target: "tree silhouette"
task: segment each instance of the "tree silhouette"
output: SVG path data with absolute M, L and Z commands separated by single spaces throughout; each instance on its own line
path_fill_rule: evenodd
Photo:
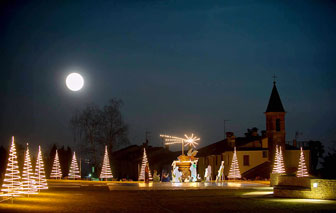
M 335 167 L 336 163 L 336 148 L 333 148 L 323 159 L 322 163 L 321 161 L 322 166 L 322 170 L 321 168 L 322 173 L 322 177 L 325 178 L 332 179 L 336 179 L 336 171 Z
M 123 104 L 120 99 L 111 99 L 108 104 L 103 107 L 102 109 L 95 105 L 91 104 L 86 106 L 82 111 L 76 112 L 73 116 L 70 121 L 71 126 L 73 130 L 73 134 L 77 144 L 77 148 L 81 149 L 79 154 L 84 154 L 91 159 L 91 164 L 96 167 L 97 167 L 100 161 L 97 161 L 102 158 L 102 154 L 97 155 L 97 150 L 102 150 L 104 145 L 108 146 L 109 150 L 112 150 L 116 148 L 121 145 L 128 144 L 128 126 L 124 123 L 121 112 L 121 108 Z
M 45 161 L 43 162 L 46 162 L 45 166 L 46 174 L 47 178 L 50 178 L 50 176 L 52 169 L 55 156 L 55 155 L 57 148 L 56 144 L 53 144 L 50 150 L 49 155 L 45 157 Z
M 319 160 L 323 158 L 324 151 L 324 147 L 320 141 L 310 141 L 309 140 L 308 145 L 310 151 L 311 165 L 311 174 L 316 174 L 317 168 L 317 166 L 319 162 Z
M 6 169 L 7 161 L 7 154 L 8 156 L 6 149 L 2 146 L 0 146 L 0 185 L 2 185 L 2 183 L 4 175 Z
M 72 151 L 70 147 L 67 147 L 67 149 L 64 148 L 64 146 L 58 150 L 60 164 L 61 164 L 63 178 L 64 177 L 68 175 L 69 168 L 72 158 Z

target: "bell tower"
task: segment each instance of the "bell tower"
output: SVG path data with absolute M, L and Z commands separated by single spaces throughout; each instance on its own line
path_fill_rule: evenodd
M 274 157 L 276 145 L 281 146 L 283 152 L 285 149 L 285 115 L 286 113 L 283 106 L 278 92 L 277 89 L 275 79 L 273 82 L 273 87 L 271 95 L 268 104 L 265 114 L 266 116 L 266 134 L 268 138 L 269 160 L 272 161 L 274 160 Z

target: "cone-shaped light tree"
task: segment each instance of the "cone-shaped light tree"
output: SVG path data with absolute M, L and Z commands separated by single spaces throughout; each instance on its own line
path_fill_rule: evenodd
M 236 151 L 236 147 L 234 147 L 234 152 L 231 165 L 230 168 L 228 178 L 231 179 L 239 179 L 241 178 L 241 174 L 240 173 L 238 161 Z
M 31 160 L 28 143 L 27 144 L 27 148 L 25 154 L 24 164 L 22 178 L 22 193 L 25 194 L 37 194 L 37 190 L 35 185 L 36 183 L 35 178 L 32 167 Z
M 281 146 L 279 146 L 279 164 L 280 166 L 279 170 L 281 174 L 285 174 L 286 173 L 285 169 L 284 160 L 283 154 Z
M 108 153 L 107 146 L 105 146 L 105 152 L 103 162 L 103 164 L 100 176 L 101 179 L 109 179 L 113 178 L 112 172 L 111 171 L 109 158 Z
M 274 174 L 285 174 L 285 170 L 283 157 L 282 152 L 281 146 L 276 146 L 276 152 L 275 157 L 274 164 L 272 172 Z
M 62 177 L 62 173 L 59 160 L 58 153 L 57 149 L 56 148 L 56 152 L 53 164 L 52 170 L 50 176 L 50 178 L 61 179 Z
M 305 161 L 304 154 L 301 146 L 300 157 L 299 161 L 298 170 L 296 176 L 299 177 L 308 177 L 309 175 L 307 171 L 307 169 Z
M 68 178 L 71 179 L 80 179 L 81 177 L 77 161 L 75 152 L 74 152 L 72 160 L 69 171 Z
M 145 180 L 145 169 L 146 165 L 148 162 L 148 161 L 145 148 L 144 149 L 142 161 L 142 164 L 138 180 L 140 181 L 141 180 Z M 149 173 L 149 180 L 152 180 L 152 176 L 149 168 L 148 167 Z
M 42 189 L 48 189 L 48 187 L 45 174 L 43 158 L 41 148 L 39 145 L 39 149 L 37 158 L 35 168 L 35 178 L 36 183 L 35 185 L 37 190 L 40 191 Z
M 278 160 L 279 158 L 278 145 L 276 145 L 276 151 L 275 149 L 276 153 L 275 151 L 274 161 L 273 165 L 272 174 L 274 174 L 278 173 L 278 168 L 279 160 Z
M 10 150 L 9 155 L 8 162 L 6 170 L 5 177 L 3 181 L 3 183 L 1 191 L 5 192 L 4 193 L 3 196 L 15 196 L 20 194 L 22 189 L 20 179 L 21 179 L 18 165 L 16 149 L 14 140 L 14 136 L 13 136 Z

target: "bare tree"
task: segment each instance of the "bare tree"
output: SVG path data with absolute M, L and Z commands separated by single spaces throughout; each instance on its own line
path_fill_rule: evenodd
M 117 148 L 120 144 L 127 144 L 128 142 L 127 133 L 128 135 L 128 129 L 127 125 L 123 121 L 120 109 L 122 105 L 122 101 L 119 99 L 111 99 L 108 104 L 101 109 L 95 105 L 92 104 L 87 106 L 80 112 L 76 112 L 71 119 L 70 122 L 74 136 L 74 139 L 78 148 L 83 147 L 82 151 L 88 155 L 87 157 L 91 158 L 93 166 L 97 166 L 97 157 L 96 153 L 98 148 L 102 148 L 102 145 L 108 145 L 110 150 Z
M 112 150 L 122 144 L 128 143 L 127 135 L 128 133 L 128 127 L 123 121 L 120 109 L 122 107 L 123 103 L 120 99 L 111 99 L 108 105 L 104 106 L 104 107 L 101 114 L 101 129 L 100 127 L 101 133 L 101 143 L 107 145 L 108 145 L 109 149 Z

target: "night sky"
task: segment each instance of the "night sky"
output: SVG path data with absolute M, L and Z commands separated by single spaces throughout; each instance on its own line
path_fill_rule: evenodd
M 277 87 L 286 111 L 286 140 L 293 140 L 296 131 L 303 132 L 299 140 L 320 140 L 327 146 L 331 146 L 336 136 L 336 106 L 335 95 L 336 62 L 335 58 L 336 40 L 336 1 L 226 1 L 181 1 L 110 1 L 11 1 L 1 3 L 0 16 L 0 66 L 1 70 L 0 91 L 1 110 L 0 115 L 0 144 L 9 147 L 11 135 L 15 135 L 19 143 L 29 142 L 33 145 L 49 146 L 53 143 L 73 146 L 69 120 L 73 112 L 91 102 L 103 107 L 112 96 L 124 100 L 123 115 L 130 128 L 130 144 L 141 144 L 144 140 L 146 130 L 150 131 L 150 145 L 161 146 L 160 133 L 180 135 L 191 132 L 202 138 L 199 148 L 223 139 L 223 119 L 228 119 L 227 130 L 234 132 L 236 136 L 243 136 L 247 128 L 257 127 L 261 130 L 265 129 L 265 111 L 272 88 L 273 74 L 277 76 Z M 84 89 L 79 92 L 70 92 L 65 85 L 65 76 L 73 71 L 81 73 L 85 79 Z

